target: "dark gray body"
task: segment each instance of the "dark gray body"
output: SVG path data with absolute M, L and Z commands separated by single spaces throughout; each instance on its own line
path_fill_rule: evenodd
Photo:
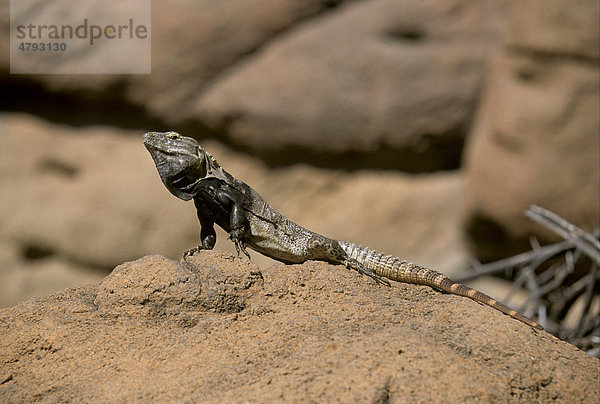
M 252 188 L 223 170 L 213 157 L 202 148 L 194 139 L 182 136 L 174 132 L 149 132 L 143 136 L 144 144 L 152 155 L 162 180 L 171 193 L 184 200 L 193 199 L 201 226 L 201 245 L 184 253 L 184 258 L 202 249 L 213 249 L 216 239 L 214 224 L 218 225 L 228 232 L 237 249 L 247 255 L 246 246 L 271 258 L 287 263 L 301 263 L 308 260 L 319 260 L 342 265 L 365 274 L 382 283 L 389 284 L 386 279 L 414 284 L 427 285 L 449 293 L 467 297 L 496 309 L 535 328 L 541 328 L 538 324 L 482 293 L 459 283 L 454 282 L 442 274 L 390 255 L 385 255 L 352 243 L 328 238 L 298 225 L 276 211 Z

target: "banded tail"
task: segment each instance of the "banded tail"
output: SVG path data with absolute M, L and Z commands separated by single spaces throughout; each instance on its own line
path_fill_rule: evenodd
M 395 281 L 413 284 L 426 285 L 448 293 L 466 297 L 478 302 L 489 306 L 536 329 L 543 329 L 538 323 L 531 320 L 489 296 L 465 285 L 453 281 L 445 275 L 430 269 L 419 266 L 391 255 L 386 255 L 350 242 L 340 242 L 341 247 L 347 255 L 346 265 L 361 272 L 370 272 L 382 277 Z

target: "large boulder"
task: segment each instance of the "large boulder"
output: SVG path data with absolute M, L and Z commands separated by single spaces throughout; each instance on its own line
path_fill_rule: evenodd
M 547 208 L 589 231 L 600 225 L 600 114 L 598 48 L 600 38 L 598 20 L 599 2 L 580 1 L 575 4 L 556 1 L 549 2 L 523 1 L 514 3 L 511 27 L 504 50 L 495 61 L 476 123 L 465 153 L 466 184 L 465 203 L 467 227 L 482 259 L 498 258 L 524 248 L 528 236 L 534 232 L 548 239 L 549 233 L 540 232 L 540 227 L 524 217 L 523 212 L 533 203 Z
M 275 401 L 362 402 L 598 402 L 598 361 L 573 346 L 468 299 L 436 292 L 429 287 L 400 284 L 388 288 L 341 266 L 314 262 L 292 266 L 277 265 L 261 270 L 244 260 L 224 253 L 204 252 L 186 262 L 177 262 L 153 255 L 120 265 L 102 283 L 64 291 L 48 297 L 31 299 L 13 308 L 0 310 L 0 402 L 271 402 Z
M 199 118 L 213 130 L 222 132 L 236 142 L 266 154 L 299 149 L 318 155 L 356 152 L 375 155 L 379 166 L 389 166 L 412 171 L 456 166 L 461 143 L 474 111 L 488 58 L 495 49 L 504 20 L 502 2 L 489 3 L 472 1 L 428 2 L 378 0 L 350 4 L 333 13 L 312 20 L 273 41 L 254 56 L 222 76 L 206 92 L 199 92 L 195 98 L 192 112 L 181 112 Z
M 481 2 L 470 0 L 423 2 L 408 0 L 345 1 L 251 0 L 242 2 L 171 0 L 152 5 L 152 75 L 70 75 L 0 76 L 0 83 L 13 93 L 12 97 L 0 100 L 0 108 L 30 111 L 67 122 L 98 122 L 98 109 L 105 111 L 102 121 L 131 126 L 144 122 L 154 122 L 165 127 L 192 127 L 204 135 L 218 133 L 226 137 L 227 141 L 253 149 L 278 162 L 296 160 L 299 149 L 305 151 L 304 159 L 332 165 L 391 167 L 415 171 L 454 168 L 458 166 L 461 147 L 478 99 L 486 65 L 505 26 L 505 1 Z M 8 50 L 9 13 L 7 9 L 0 13 L 0 49 Z M 43 8 L 34 8 L 29 12 L 42 18 L 63 4 L 58 0 L 52 0 Z M 8 51 L 0 59 L 0 72 L 8 72 Z M 94 56 L 89 52 L 77 56 L 83 59 Z M 102 12 L 82 9 L 84 15 Z M 332 160 L 318 158 L 325 152 Z

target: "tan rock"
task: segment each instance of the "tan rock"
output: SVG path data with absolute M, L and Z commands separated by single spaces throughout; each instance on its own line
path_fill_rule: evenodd
M 559 0 L 540 1 L 536 0 L 525 0 L 512 3 L 510 18 L 511 28 L 508 33 L 507 42 L 509 46 L 536 51 L 542 53 L 558 55 L 575 58 L 599 60 L 600 55 L 600 25 L 597 20 L 600 15 L 600 3 L 596 1 L 578 0 L 566 2 Z
M 108 103 L 116 101 L 129 105 L 143 106 L 166 121 L 182 123 L 174 119 L 191 96 L 203 90 L 218 75 L 253 52 L 281 31 L 288 29 L 299 21 L 327 10 L 329 4 L 320 0 L 248 0 L 243 2 L 202 0 L 172 0 L 152 3 L 152 75 L 39 75 L 20 78 L 43 84 L 44 89 L 54 92 L 73 93 L 73 99 L 83 102 L 92 99 L 104 99 Z M 9 71 L 8 48 L 10 16 L 7 4 L 0 4 L 0 33 L 0 50 L 7 50 L 0 54 L 0 68 Z M 45 8 L 33 8 L 30 13 L 42 15 L 39 19 L 44 20 L 44 13 L 51 13 L 65 5 L 59 0 L 46 2 Z M 82 15 L 99 15 L 104 11 L 91 3 L 74 3 Z M 93 51 L 77 55 L 83 59 L 94 57 Z
M 295 401 L 390 402 L 598 402 L 598 360 L 542 331 L 536 331 L 494 310 L 461 297 L 441 294 L 427 287 L 401 284 L 385 287 L 344 268 L 316 262 L 292 266 L 277 265 L 261 270 L 241 259 L 223 253 L 203 252 L 187 263 L 175 262 L 156 255 L 120 265 L 100 284 L 66 290 L 49 297 L 33 299 L 0 312 L 0 396 L 1 402 L 135 402 L 249 402 Z
M 317 155 L 322 152 L 358 154 L 363 157 L 376 150 L 376 157 L 366 157 L 367 166 L 401 168 L 412 171 L 457 168 L 463 139 L 477 102 L 486 64 L 505 25 L 505 1 L 481 2 L 470 0 L 449 0 L 430 2 L 383 0 L 364 2 L 305 0 L 250 0 L 242 2 L 173 0 L 158 2 L 152 6 L 152 75 L 41 75 L 4 78 L 19 102 L 7 102 L 5 108 L 27 110 L 38 107 L 39 113 L 67 122 L 97 122 L 98 115 L 87 111 L 101 109 L 109 115 L 102 120 L 131 126 L 145 120 L 180 128 L 184 126 L 226 135 L 229 142 L 249 147 L 263 153 L 286 152 L 288 161 L 296 155 L 288 148 L 299 148 Z M 0 13 L 0 49 L 8 49 L 9 12 Z M 76 115 L 55 104 L 73 103 L 84 112 Z M 60 3 L 50 1 L 45 8 L 34 9 L 32 13 L 51 11 Z M 0 53 L 0 67 L 8 71 L 9 60 Z M 81 2 L 82 14 L 93 12 Z M 29 98 L 39 99 L 42 109 Z
M 498 258 L 527 247 L 523 242 L 533 232 L 547 238 L 549 234 L 523 216 L 523 212 L 533 203 L 549 209 L 589 231 L 599 226 L 600 220 L 600 98 L 600 72 L 597 62 L 592 62 L 593 53 L 583 51 L 583 44 L 590 45 L 590 37 L 596 36 L 586 14 L 597 14 L 597 2 L 588 2 L 587 12 L 573 10 L 572 4 L 552 2 L 553 6 L 540 2 L 523 2 L 515 6 L 515 24 L 509 38 L 511 43 L 495 61 L 477 121 L 465 152 L 466 182 L 465 206 L 469 231 L 483 259 Z M 563 16 L 559 31 L 570 27 L 570 34 L 550 46 L 544 35 L 555 36 L 552 23 Z M 528 11 L 536 16 L 532 24 L 522 24 L 524 16 L 518 12 Z
M 333 13 L 313 20 L 274 41 L 249 60 L 215 82 L 207 92 L 198 93 L 192 115 L 199 117 L 212 128 L 224 132 L 236 142 L 263 152 L 273 152 L 288 148 L 308 149 L 314 153 L 359 151 L 363 154 L 383 151 L 387 148 L 410 151 L 419 157 L 406 162 L 398 155 L 394 166 L 416 171 L 416 167 L 445 168 L 448 149 L 456 155 L 460 149 L 461 137 L 474 109 L 486 63 L 496 44 L 496 39 L 504 21 L 502 2 L 487 3 L 470 1 L 444 2 L 426 2 L 380 0 L 350 4 Z

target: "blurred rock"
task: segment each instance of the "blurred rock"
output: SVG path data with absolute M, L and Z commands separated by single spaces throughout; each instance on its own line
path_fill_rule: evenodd
M 242 3 L 229 0 L 215 2 L 208 0 L 170 0 L 152 4 L 152 75 L 92 75 L 51 75 L 38 77 L 55 90 L 85 89 L 99 91 L 123 81 L 128 86 L 138 87 L 130 96 L 138 102 L 146 103 L 150 94 L 159 102 L 162 98 L 156 95 L 174 87 L 179 79 L 191 80 L 196 84 L 203 83 L 240 57 L 251 52 L 274 35 L 306 17 L 319 13 L 341 2 L 334 0 L 330 2 L 319 0 L 298 1 L 294 0 L 249 0 Z M 52 14 L 55 10 L 65 6 L 64 0 L 52 0 L 42 9 L 32 8 L 31 14 L 35 15 Z M 73 4 L 81 15 L 92 15 L 102 20 L 101 10 L 91 3 Z M 9 11 L 7 5 L 0 18 L 0 27 L 5 34 L 0 42 L 8 51 Z M 8 71 L 8 52 L 1 59 L 0 67 Z M 135 94 L 144 98 L 136 100 Z M 80 57 L 92 57 L 92 55 L 83 55 Z
M 242 63 L 214 83 L 207 92 L 197 94 L 192 116 L 198 116 L 215 131 L 221 131 L 238 143 L 266 153 L 300 149 L 315 153 L 359 152 L 378 156 L 378 163 L 413 171 L 421 169 L 447 168 L 448 160 L 456 157 L 475 106 L 488 57 L 494 50 L 503 21 L 502 2 L 486 3 L 471 1 L 416 2 L 412 1 L 380 0 L 349 4 L 335 12 L 312 20 L 273 41 L 253 57 Z M 406 158 L 385 154 L 386 149 L 412 151 Z
M 316 401 L 321 402 L 433 402 L 443 398 L 447 402 L 598 402 L 598 360 L 542 331 L 537 331 L 492 309 L 461 297 L 442 294 L 423 286 L 399 284 L 388 288 L 343 267 L 314 262 L 291 266 L 278 264 L 260 271 L 245 260 L 224 253 L 202 252 L 187 262 L 176 262 L 154 255 L 120 265 L 100 284 L 66 290 L 49 297 L 32 299 L 13 308 L 0 310 L 0 402 L 274 402 Z
M 108 127 L 76 128 L 53 124 L 26 115 L 2 114 L 0 120 L 0 175 L 3 187 L 0 197 L 0 242 L 7 253 L 0 252 L 0 275 L 13 281 L 0 283 L 1 304 L 7 306 L 34 295 L 43 295 L 61 288 L 94 281 L 118 262 L 156 253 L 176 258 L 199 242 L 199 226 L 193 205 L 174 198 L 163 186 L 150 157 L 141 142 L 141 131 L 127 131 Z M 466 265 L 467 255 L 461 233 L 459 212 L 462 187 L 461 175 L 454 173 L 417 176 L 371 171 L 350 174 L 299 166 L 270 171 L 257 161 L 234 152 L 213 141 L 207 141 L 202 144 L 234 175 L 250 184 L 281 212 L 302 225 L 327 235 L 360 243 L 452 274 Z M 219 230 L 217 248 L 233 252 L 234 248 L 224 232 Z M 35 279 L 48 279 L 42 273 L 63 274 L 55 267 L 62 262 L 65 273 L 50 282 L 39 282 Z M 252 260 L 263 267 L 273 261 L 253 252 Z M 81 268 L 81 282 L 74 280 Z
M 278 33 L 289 28 L 303 19 L 322 12 L 340 1 L 304 0 L 251 0 L 240 3 L 233 1 L 210 1 L 171 0 L 158 2 L 152 5 L 152 75 L 46 75 L 26 76 L 24 78 L 42 83 L 44 90 L 50 93 L 72 93 L 86 102 L 91 98 L 106 97 L 121 103 L 129 103 L 144 106 L 150 113 L 176 124 L 170 117 L 191 97 L 200 91 L 225 69 L 253 52 Z M 0 49 L 7 49 L 0 61 L 0 69 L 8 72 L 9 9 L 7 4 L 0 16 L 0 28 L 5 35 L 0 38 Z M 51 13 L 62 6 L 61 0 L 47 2 L 45 9 L 33 9 L 32 13 Z M 81 15 L 95 15 L 100 11 L 80 9 Z M 68 121 L 74 117 L 64 116 L 64 120 Z M 77 6 L 81 8 L 88 6 L 88 3 Z
M 126 131 L 107 127 L 76 129 L 60 125 L 52 125 L 29 116 L 4 114 L 0 118 L 0 175 L 3 185 L 0 207 L 1 228 L 0 237 L 6 238 L 20 246 L 21 251 L 35 249 L 45 252 L 45 256 L 59 256 L 74 262 L 99 268 L 110 268 L 125 260 L 138 257 L 149 251 L 164 253 L 192 242 L 197 236 L 192 225 L 185 225 L 196 218 L 193 211 L 187 210 L 184 204 L 169 204 L 175 201 L 164 191 L 153 164 L 141 142 L 141 132 Z
M 532 203 L 547 208 L 589 231 L 599 226 L 600 222 L 600 116 L 598 49 L 598 2 L 579 2 L 578 7 L 570 3 L 526 1 L 515 3 L 512 17 L 512 27 L 505 50 L 495 61 L 479 115 L 465 154 L 466 177 L 465 209 L 468 230 L 481 258 L 485 260 L 500 258 L 526 248 L 526 240 L 532 232 L 545 238 L 553 238 L 538 225 L 523 217 L 523 213 Z
M 54 120 L 77 123 L 82 119 L 105 123 L 112 118 L 117 124 L 130 126 L 149 120 L 158 121 L 161 126 L 194 128 L 199 136 L 217 133 L 226 137 L 229 143 L 250 148 L 277 163 L 298 161 L 298 151 L 304 151 L 303 161 L 311 160 L 332 166 L 400 168 L 414 172 L 458 167 L 460 151 L 477 102 L 487 61 L 496 48 L 505 24 L 505 1 L 483 3 L 472 0 L 448 0 L 433 2 L 382 0 L 365 2 L 274 0 L 252 0 L 243 2 L 174 0 L 153 3 L 152 48 L 152 75 L 49 75 L 2 77 L 0 82 L 14 93 L 14 97 L 0 106 L 7 109 L 31 111 L 37 102 L 44 104 L 36 110 Z M 8 33 L 8 11 L 0 14 L 0 29 Z M 56 97 L 71 109 L 52 107 Z M 8 72 L 8 61 L 5 56 L 0 65 Z M 108 117 L 101 116 L 96 109 L 111 111 Z M 324 152 L 329 159 L 318 158 Z
M 183 122 L 198 118 L 190 115 L 181 116 L 180 111 L 190 109 L 186 106 L 217 79 L 225 71 L 251 55 L 282 32 L 291 28 L 305 19 L 327 11 L 331 7 L 343 2 L 343 0 L 324 1 L 320 0 L 299 1 L 295 0 L 253 0 L 241 2 L 229 0 L 215 2 L 211 0 L 193 1 L 187 0 L 160 1 L 153 4 L 152 49 L 152 75 L 133 77 L 127 95 L 131 101 L 144 106 L 153 114 L 160 117 L 172 125 L 179 125 Z
M 542 2 L 538 0 L 525 0 L 516 2 L 511 5 L 510 20 L 507 42 L 509 47 L 520 48 L 530 52 L 538 52 L 544 54 L 583 59 L 598 60 L 600 56 L 600 47 L 598 46 L 600 37 L 600 27 L 598 20 L 600 13 L 600 5 L 599 1 L 579 0 L 566 2 L 559 0 L 550 0 Z
M 99 282 L 106 273 L 98 269 L 68 261 L 55 256 L 43 256 L 46 252 L 30 247 L 16 245 L 3 237 L 0 240 L 0 298 L 0 307 L 12 306 L 32 296 L 45 296 L 67 287 L 74 287 L 86 284 Z

